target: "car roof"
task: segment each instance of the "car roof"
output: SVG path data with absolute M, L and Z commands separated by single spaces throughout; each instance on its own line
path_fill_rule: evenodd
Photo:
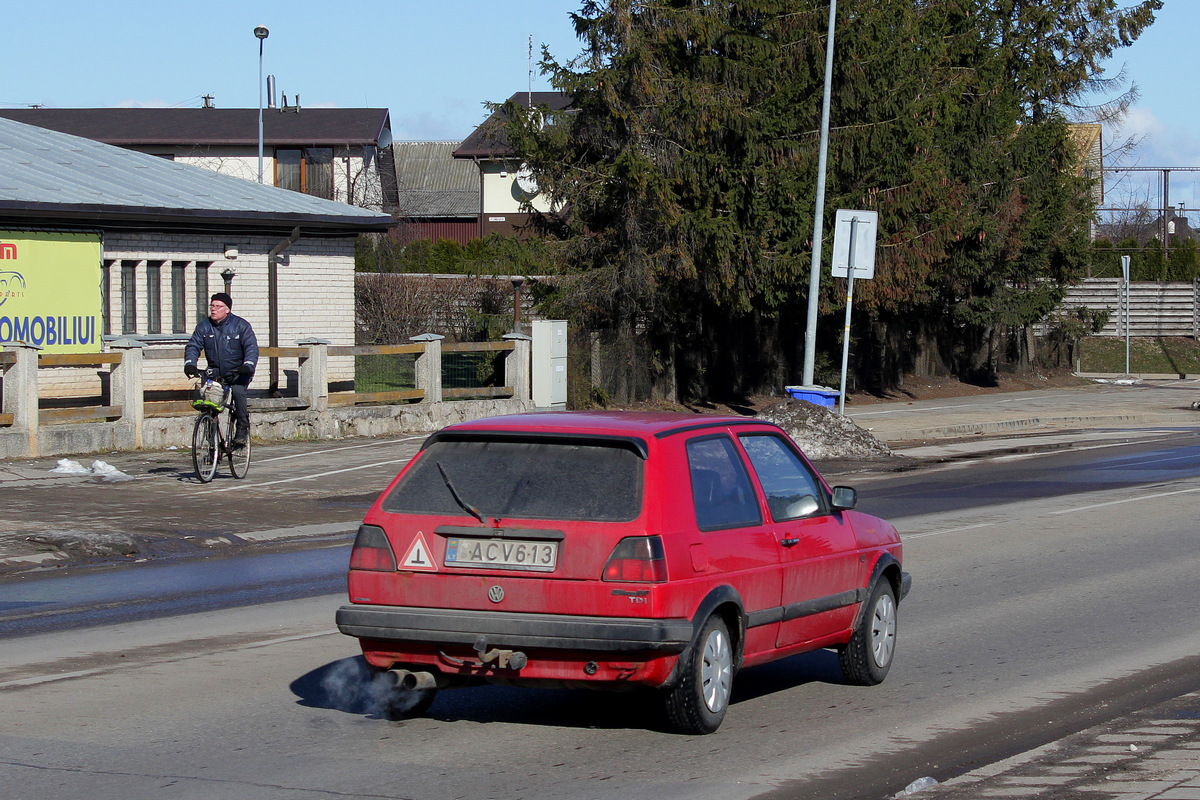
M 675 412 L 571 411 L 555 412 L 535 412 L 484 418 L 455 424 L 442 430 L 450 432 L 482 432 L 491 431 L 509 433 L 529 432 L 547 434 L 649 437 L 660 438 L 676 433 L 710 427 L 717 428 L 733 425 L 755 425 L 776 427 L 770 423 L 756 418 Z

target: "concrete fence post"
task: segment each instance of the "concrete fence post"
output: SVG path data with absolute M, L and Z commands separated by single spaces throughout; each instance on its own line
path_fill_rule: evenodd
M 437 403 L 442 401 L 442 361 L 441 342 L 445 337 L 437 334 L 427 333 L 412 337 L 410 340 L 424 344 L 424 352 L 416 358 L 415 371 L 416 389 L 425 391 L 423 402 Z
M 143 444 L 144 400 L 143 385 L 143 349 L 147 346 L 143 342 L 129 338 L 123 338 L 110 343 L 110 348 L 121 353 L 121 363 L 113 365 L 111 373 L 110 404 L 122 406 L 122 414 L 115 427 L 116 440 L 119 446 L 139 450 Z
M 30 457 L 38 455 L 39 396 L 38 391 L 38 353 L 42 348 L 37 345 L 15 342 L 5 342 L 4 349 L 15 354 L 16 362 L 3 369 L 3 410 L 13 415 L 13 425 L 7 429 L 0 428 L 0 433 L 5 433 L 11 444 L 0 452 L 7 451 L 7 455 L 13 457 Z
M 517 333 L 510 333 L 501 337 L 506 341 L 511 341 L 515 347 L 508 353 L 505 359 L 505 385 L 513 387 L 513 400 L 527 400 L 531 398 L 531 348 L 532 338 L 528 335 Z
M 299 370 L 299 398 L 308 405 L 310 410 L 325 412 L 328 408 L 328 349 L 330 341 L 318 338 L 305 338 L 297 341 L 297 346 L 308 348 L 308 355 L 300 359 Z

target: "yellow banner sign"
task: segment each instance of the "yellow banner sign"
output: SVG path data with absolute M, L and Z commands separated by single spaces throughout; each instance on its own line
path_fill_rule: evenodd
M 98 234 L 0 231 L 0 350 L 4 343 L 21 342 L 40 346 L 47 353 L 100 352 L 102 333 L 100 282 L 101 270 L 101 242 Z

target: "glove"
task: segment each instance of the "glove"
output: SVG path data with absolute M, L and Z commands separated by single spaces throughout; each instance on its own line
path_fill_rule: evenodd
M 201 374 L 199 369 L 194 365 L 189 363 L 184 365 L 184 372 L 186 376 L 194 378 L 199 376 Z
M 252 373 L 254 369 L 249 365 L 244 363 L 238 367 L 238 375 L 248 375 Z

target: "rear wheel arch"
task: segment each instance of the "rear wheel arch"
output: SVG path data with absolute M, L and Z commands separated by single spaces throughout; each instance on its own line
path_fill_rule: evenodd
M 734 662 L 735 668 L 740 666 L 743 657 L 746 626 L 746 618 L 742 599 L 736 589 L 728 585 L 723 585 L 713 589 L 701 602 L 692 618 L 693 632 L 693 641 L 691 646 L 694 646 L 702 628 L 709 618 L 715 614 L 721 617 L 725 623 L 734 649 Z
M 733 664 L 735 672 L 743 662 L 746 621 L 742 599 L 736 589 L 728 585 L 722 585 L 711 590 L 698 605 L 691 619 L 693 628 L 692 640 L 680 654 L 670 675 L 660 688 L 671 688 L 678 684 L 681 666 L 687 661 L 687 657 L 694 648 L 698 646 L 698 639 L 705 624 L 714 614 L 720 617 L 725 624 L 733 649 Z

